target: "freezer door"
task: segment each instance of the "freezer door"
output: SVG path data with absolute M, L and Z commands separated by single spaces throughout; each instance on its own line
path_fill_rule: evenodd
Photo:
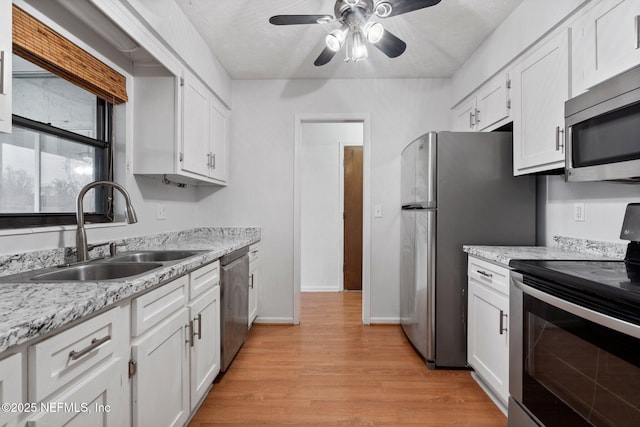
M 401 318 L 401 324 L 405 333 L 416 349 L 426 359 L 428 367 L 432 367 L 435 359 L 435 312 L 434 297 L 435 275 L 435 227 L 436 211 L 429 209 L 402 209 L 402 243 L 400 284 Z
M 401 202 L 403 207 L 414 207 L 431 208 L 436 207 L 436 146 L 437 134 L 432 132 L 424 135 L 411 143 L 403 150 L 401 158 Z

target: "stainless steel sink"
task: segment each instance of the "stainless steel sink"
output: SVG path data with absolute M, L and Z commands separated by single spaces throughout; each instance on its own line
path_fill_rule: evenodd
M 118 263 L 114 262 L 108 263 L 100 263 L 94 262 L 92 263 L 64 267 L 59 270 L 40 274 L 30 277 L 31 281 L 43 282 L 54 281 L 100 281 L 120 279 L 135 276 L 163 266 L 161 263 L 141 263 L 124 262 Z
M 157 251 L 145 251 L 125 252 L 121 254 L 105 260 L 107 263 L 124 262 L 161 262 L 178 261 L 196 255 L 204 251 L 166 250 L 161 250 Z

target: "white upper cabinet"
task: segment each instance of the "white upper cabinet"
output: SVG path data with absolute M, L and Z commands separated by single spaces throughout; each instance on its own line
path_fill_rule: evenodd
M 12 110 L 11 83 L 12 61 L 12 2 L 8 1 L 1 1 L 0 4 L 0 133 L 11 133 Z
M 573 73 L 574 95 L 581 93 L 596 84 L 640 64 L 640 0 L 602 0 L 595 3 L 589 11 L 573 25 L 573 49 L 574 69 Z
M 227 180 L 226 163 L 226 158 L 228 142 L 228 113 L 225 107 L 217 101 L 214 94 L 198 81 L 194 76 L 187 74 L 184 81 L 184 95 L 182 153 L 183 153 L 182 170 L 206 177 L 214 183 L 224 184 Z
M 455 108 L 454 109 L 454 118 L 453 131 L 476 131 L 476 96 L 472 97 Z
M 510 84 L 509 75 L 505 73 L 499 73 L 479 89 L 477 94 L 476 123 L 476 130 L 488 130 L 497 124 L 501 124 L 506 119 L 510 117 L 510 100 L 509 95 Z
M 209 176 L 209 124 L 210 120 L 209 115 L 209 93 L 205 86 L 200 83 L 194 76 L 187 74 L 184 79 L 184 97 L 183 120 L 182 153 L 183 151 L 182 170 L 205 176 Z
M 453 131 L 479 131 L 492 130 L 508 122 L 510 115 L 510 101 L 509 94 L 510 84 L 509 75 L 506 73 L 499 73 L 484 84 L 481 88 L 477 90 L 473 96 L 453 109 L 454 119 Z
M 564 167 L 564 103 L 569 97 L 569 42 L 568 31 L 564 31 L 546 42 L 513 68 L 512 75 L 512 103 L 514 150 L 514 175 L 519 175 L 550 170 Z
M 157 176 L 162 177 L 166 175 L 168 179 L 181 183 L 197 185 L 226 185 L 227 176 L 228 129 L 229 111 L 215 97 L 213 93 L 196 77 L 185 70 L 175 73 L 161 66 L 154 67 L 137 67 L 135 76 L 134 133 L 134 152 L 133 165 L 135 174 Z M 177 76 L 184 72 L 184 77 Z

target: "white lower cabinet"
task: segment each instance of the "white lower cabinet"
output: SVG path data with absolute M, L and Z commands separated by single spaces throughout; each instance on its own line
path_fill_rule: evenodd
M 188 345 L 187 338 L 188 312 L 186 308 L 182 308 L 142 336 L 132 346 L 132 359 L 135 364 L 135 373 L 132 378 L 133 425 L 143 427 L 182 426 L 189 416 L 188 389 L 189 376 L 188 371 Z
M 132 372 L 132 399 L 133 425 L 143 427 L 182 426 L 204 397 L 220 370 L 220 308 L 219 263 L 213 262 L 133 300 L 132 305 Z
M 128 424 L 127 417 L 126 367 L 128 336 L 123 321 L 129 314 L 128 308 L 117 307 L 83 322 L 59 334 L 28 347 L 28 402 L 38 404 L 38 409 L 27 421 L 27 426 L 33 427 L 48 426 L 119 426 Z
M 190 341 L 190 409 L 194 410 L 205 395 L 209 389 L 220 370 L 220 288 L 217 282 L 215 287 L 189 304 L 191 319 L 190 323 L 192 334 Z
M 249 258 L 249 276 L 248 309 L 248 326 L 251 327 L 258 314 L 258 292 L 260 272 L 259 265 L 259 258 L 260 248 L 259 244 L 255 244 L 250 247 Z
M 508 331 L 509 299 L 508 294 L 503 293 L 503 279 L 509 280 L 509 269 L 469 256 L 468 283 L 468 324 L 467 339 L 468 349 L 467 359 L 469 364 L 474 370 L 476 375 L 483 384 L 490 389 L 495 398 L 506 408 L 509 396 L 508 392 L 509 338 Z
M 23 356 L 20 352 L 0 360 L 0 398 L 3 403 L 19 403 L 25 401 L 23 393 Z M 20 415 L 18 411 L 0 411 L 0 426 L 14 426 Z
M 40 408 L 38 414 L 28 421 L 27 426 L 32 427 L 49 427 L 54 426 L 77 427 L 117 427 L 128 425 L 125 408 L 127 404 L 123 399 L 122 386 L 123 388 L 122 364 L 116 361 L 97 369 L 66 390 L 61 394 L 53 397 L 45 403 L 47 410 Z

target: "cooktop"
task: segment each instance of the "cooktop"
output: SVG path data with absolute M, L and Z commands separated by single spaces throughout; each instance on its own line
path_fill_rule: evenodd
M 611 261 L 535 260 L 512 260 L 509 265 L 523 274 L 525 284 L 578 304 L 612 315 L 636 322 L 640 319 L 640 264 L 617 261 Z

